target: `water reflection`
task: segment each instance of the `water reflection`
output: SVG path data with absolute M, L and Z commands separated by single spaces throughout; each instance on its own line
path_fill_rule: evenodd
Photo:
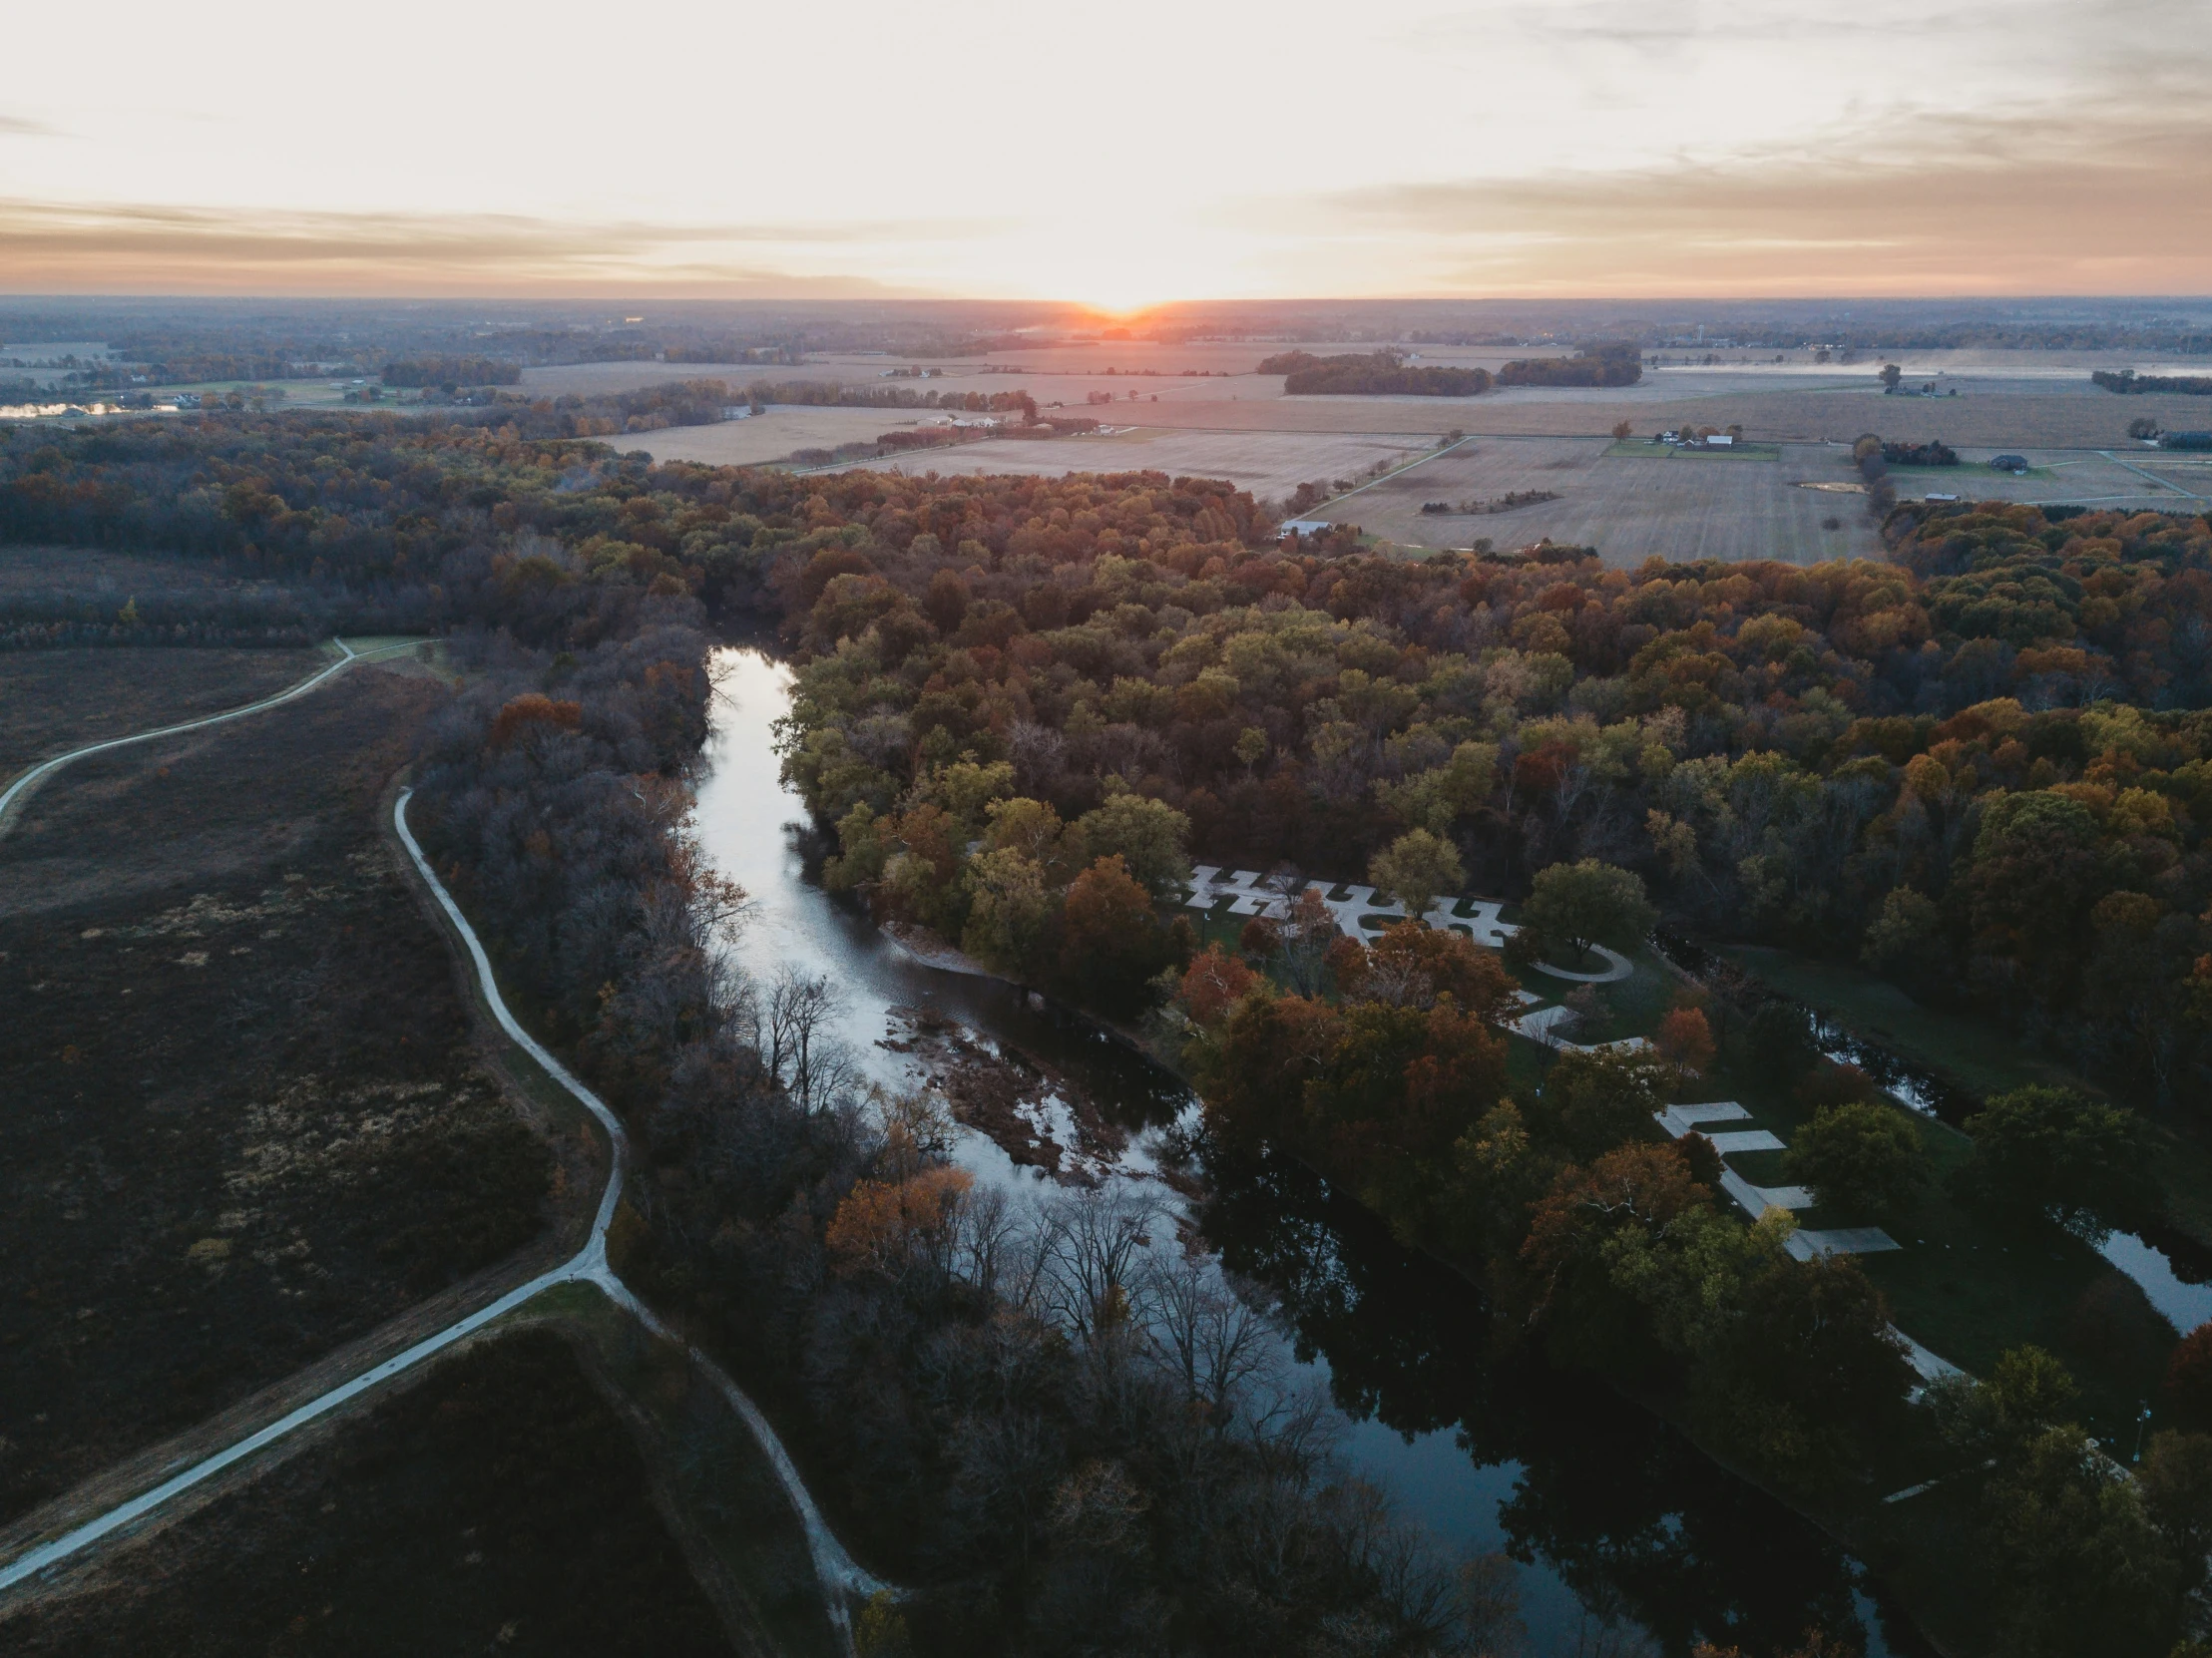
M 1501 1544 L 1520 1560 L 1547 1564 L 1591 1614 L 1648 1629 L 1666 1653 L 1684 1652 L 1701 1639 L 1763 1651 L 1786 1646 L 1814 1624 L 1839 1632 L 1860 1624 L 1863 1584 L 1856 1564 L 1826 1536 L 1764 1493 L 1717 1468 L 1663 1423 L 1588 1380 L 1561 1375 L 1532 1358 L 1501 1362 L 1492 1357 L 1488 1314 L 1480 1298 L 1457 1274 L 1400 1248 L 1372 1216 L 1287 1159 L 1214 1160 L 1208 1164 L 1214 1194 L 1200 1213 L 1204 1232 L 1231 1270 L 1263 1283 L 1279 1298 L 1302 1355 L 1326 1361 L 1340 1409 L 1499 1474 L 1495 1528 L 1461 1528 L 1467 1542 Z M 1871 1627 L 1868 1652 L 1916 1650 Z
M 1668 1429 L 1607 1390 L 1529 1364 L 1495 1364 L 1481 1299 L 1456 1275 L 1399 1249 L 1373 1219 L 1292 1163 L 1209 1164 L 1217 1190 L 1197 1219 L 1228 1267 L 1278 1300 L 1299 1360 L 1316 1368 L 1344 1415 L 1346 1457 L 1451 1543 L 1511 1552 L 1518 1560 L 1533 1654 L 1663 1651 L 1677 1658 L 1701 1638 L 1761 1651 L 1787 1645 L 1815 1624 L 1840 1632 L 1864 1625 L 1870 1655 L 1920 1650 L 1887 1639 L 1857 1589 L 1856 1567 L 1825 1535 L 1759 1492 L 1719 1470 Z M 877 1081 L 911 1082 L 911 1060 L 879 1045 L 891 1007 L 927 1007 L 1047 1060 L 1126 1127 L 1170 1121 L 1188 1099 L 1177 1079 L 1088 1024 L 997 982 L 924 967 L 812 880 L 802 804 L 778 784 L 771 725 L 788 707 L 788 671 L 757 651 L 725 650 L 714 658 L 719 683 L 696 815 L 697 837 L 714 866 L 747 888 L 755 909 L 738 951 L 744 968 L 764 979 L 786 966 L 829 976 L 845 997 L 841 1034 Z M 972 1139 L 962 1158 L 1005 1163 L 989 1142 Z M 994 1171 L 1011 1180 L 1032 1178 L 1008 1164 Z
M 1796 1011 L 1814 1047 L 1827 1058 L 1853 1065 L 1868 1074 L 1881 1088 L 1907 1107 L 1957 1126 L 1981 1107 L 1979 1099 L 1930 1067 L 1915 1062 L 1859 1036 L 1817 1009 L 1761 983 L 1757 988 L 1761 1005 L 1784 1007 Z M 1660 931 L 1651 937 L 1658 954 L 1684 971 L 1702 978 L 1720 958 L 1686 939 Z

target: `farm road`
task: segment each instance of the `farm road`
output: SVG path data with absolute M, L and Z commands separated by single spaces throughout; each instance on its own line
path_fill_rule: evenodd
M 405 821 L 411 790 L 402 790 L 394 806 L 394 826 L 415 867 L 461 939 L 474 965 L 485 1002 L 504 1034 L 599 1122 L 612 1144 L 610 1175 L 586 1242 L 576 1255 L 166 1479 L 157 1485 L 0 1565 L 0 1592 L 59 1564 L 116 1531 L 135 1523 L 179 1495 L 484 1328 L 556 1285 L 590 1283 L 662 1340 L 676 1341 L 674 1333 L 620 1280 L 607 1258 L 607 1235 L 620 1200 L 629 1159 L 627 1134 L 615 1113 L 519 1025 L 502 998 L 486 950 L 452 896 L 436 875 Z M 784 1447 L 761 1412 L 707 1355 L 681 1344 L 752 1434 L 801 1521 L 833 1625 L 843 1646 L 852 1648 L 848 1600 L 868 1597 L 885 1586 L 851 1559 L 822 1516 Z M 216 718 L 234 717 L 300 694 L 359 657 L 349 651 L 346 657 L 280 696 Z M 82 754 L 117 745 L 111 742 L 76 751 Z M 46 770 L 77 756 L 48 762 Z

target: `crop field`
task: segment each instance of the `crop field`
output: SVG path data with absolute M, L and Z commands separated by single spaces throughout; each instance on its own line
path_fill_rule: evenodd
M 256 650 L 84 647 L 0 652 L 0 706 L 8 712 L 0 724 L 0 787 L 33 761 L 94 741 L 220 711 L 265 697 L 306 676 L 327 657 L 314 648 Z
M 1072 472 L 1157 471 L 1173 475 L 1225 479 L 1263 499 L 1282 499 L 1301 482 L 1356 478 L 1378 463 L 1396 466 L 1433 448 L 1436 440 L 1424 434 L 1220 433 L 1140 427 L 1129 433 L 1049 441 L 990 441 L 900 458 L 895 464 L 910 472 L 934 471 L 946 476 L 990 473 L 1057 476 Z M 880 468 L 893 463 L 878 461 L 853 464 Z
M 1601 435 L 1623 418 L 1640 434 L 1691 422 L 1722 427 L 1741 422 L 1753 439 L 1800 442 L 1849 441 L 1868 431 L 1913 442 L 1934 439 L 2005 449 L 2123 445 L 2129 420 L 2147 415 L 2176 430 L 2208 424 L 2204 398 L 2114 395 L 2089 384 L 2091 370 L 2139 365 L 2125 353 L 1973 351 L 1906 353 L 1901 359 L 1908 386 L 1931 382 L 1948 395 L 1885 397 L 1876 379 L 1877 357 L 1849 366 L 1815 364 L 1800 351 L 1781 365 L 1738 351 L 1716 365 L 1654 367 L 1629 388 L 1504 388 L 1471 398 L 1285 397 L 1281 377 L 1254 373 L 1258 360 L 1276 351 L 1303 348 L 1322 353 L 1361 349 L 1343 344 L 1197 341 L 1184 345 L 1105 340 L 998 354 L 990 359 L 931 361 L 937 379 L 890 382 L 923 391 L 1028 390 L 1042 404 L 1166 427 L 1438 434 L 1454 428 L 1496 435 Z M 816 380 L 874 384 L 898 358 L 826 355 L 798 366 L 603 363 L 525 370 L 523 389 L 532 393 L 609 392 L 690 378 Z M 1556 348 L 1421 347 L 1422 364 L 1497 368 L 1508 358 L 1560 354 Z M 1090 393 L 1112 392 L 1112 407 L 1087 405 Z
M 19 1514 L 132 1451 L 193 1425 L 545 1235 L 552 1159 L 475 1048 L 446 946 L 413 902 L 379 829 L 378 799 L 440 693 L 434 680 L 363 664 L 281 710 L 77 762 L 41 788 L 0 852 L 0 1250 L 11 1280 L 0 1306 L 0 1394 L 7 1402 L 0 1453 L 0 1520 Z M 115 658 L 167 652 L 82 652 L 96 676 Z
M 658 461 L 682 460 L 708 465 L 758 465 L 782 460 L 805 448 L 831 449 L 846 442 L 870 442 L 884 432 L 916 425 L 921 412 L 909 410 L 796 406 L 775 406 L 762 415 L 705 426 L 673 427 L 651 432 L 619 435 L 605 440 L 624 453 L 643 449 Z
M 2212 498 L 2212 474 L 2127 442 L 2126 422 L 2144 414 L 2177 426 L 2203 422 L 2201 399 L 2112 396 L 2087 382 L 2090 368 L 2110 365 L 2101 354 L 1975 352 L 1907 354 L 1907 384 L 1929 381 L 1961 395 L 1884 397 L 1871 361 L 1845 368 L 1800 360 L 1654 368 L 1631 389 L 1514 388 L 1470 398 L 1284 397 L 1280 378 L 1250 371 L 1274 343 L 1101 341 L 941 365 L 941 378 L 898 384 L 944 391 L 1014 389 L 1134 430 L 1101 439 L 982 443 L 884 461 L 850 463 L 953 476 L 1148 469 L 1224 479 L 1278 502 L 1300 483 L 1360 478 L 1373 463 L 1410 461 L 1454 428 L 1478 435 L 1468 447 L 1322 509 L 1320 515 L 1411 547 L 1465 546 L 1482 537 L 1505 549 L 1544 539 L 1598 547 L 1611 563 L 1631 566 L 1647 557 L 1817 560 L 1874 555 L 1877 541 L 1859 494 L 1800 486 L 1856 481 L 1842 447 L 1870 430 L 1893 440 L 1950 442 L 1968 465 L 1897 473 L 1899 494 L 2192 512 Z M 920 418 L 907 410 L 776 409 L 745 423 L 635 435 L 618 441 L 661 457 L 735 465 L 783 459 L 797 449 L 868 439 Z M 600 364 L 528 372 L 532 387 L 599 390 L 692 375 L 874 381 L 891 360 L 856 355 L 776 370 L 664 364 Z M 1743 427 L 1752 452 L 1724 457 L 1637 453 L 1652 432 L 1687 424 Z M 1483 500 L 1547 489 L 1561 499 L 1495 514 L 1423 516 L 1422 502 Z M 1491 366 L 1521 352 L 1423 347 L 1422 362 Z M 1983 462 L 2002 451 L 2029 457 L 2029 476 L 1993 473 Z M 1625 418 L 1637 436 L 1606 454 L 1611 427 Z M 1085 401 L 1102 389 L 1120 399 L 1109 406 Z M 1184 377 L 1186 367 L 1232 377 Z
M 1608 455 L 1609 439 L 1481 439 L 1334 503 L 1319 514 L 1393 541 L 1423 547 L 1467 547 L 1481 537 L 1506 550 L 1543 540 L 1597 547 L 1610 565 L 1630 567 L 1653 555 L 1671 559 L 1777 559 L 1800 563 L 1871 554 L 1877 542 L 1861 496 L 1796 488 L 1798 482 L 1850 480 L 1841 450 L 1787 446 L 1780 461 L 1684 457 L 1620 458 Z M 1537 490 L 1556 492 L 1560 499 L 1496 513 L 1425 515 L 1423 503 L 1481 501 Z
M 25 1657 L 104 1654 L 604 1653 L 707 1654 L 736 1650 L 662 1515 L 632 1437 L 556 1335 L 532 1330 L 471 1349 L 255 1479 L 131 1548 L 111 1550 L 65 1588 L 22 1602 L 0 1624 L 0 1647 Z

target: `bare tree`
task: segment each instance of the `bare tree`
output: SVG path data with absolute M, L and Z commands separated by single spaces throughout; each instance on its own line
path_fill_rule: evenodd
M 1065 1194 L 1045 1214 L 1046 1311 L 1068 1331 L 1088 1337 L 1132 1322 L 1136 1270 L 1148 1246 L 1155 1205 L 1122 1182 L 1110 1182 L 1101 1188 Z
M 1178 1252 L 1171 1260 L 1154 1260 L 1145 1271 L 1146 1328 L 1155 1351 L 1172 1373 L 1188 1402 L 1202 1406 L 1216 1435 L 1223 1433 L 1235 1416 L 1247 1384 L 1279 1369 L 1280 1342 L 1266 1320 L 1236 1295 L 1215 1266 Z
M 753 1044 L 764 1068 L 803 1111 L 816 1112 L 844 1102 L 858 1083 L 860 1071 L 851 1049 L 834 1035 L 836 1023 L 846 1010 L 845 999 L 826 976 L 810 976 L 786 963 L 763 993 L 756 988 L 749 1007 Z
M 1284 973 L 1299 994 L 1310 997 L 1319 994 L 1326 952 L 1339 934 L 1336 918 L 1318 894 L 1308 890 L 1300 893 L 1290 906 L 1288 916 L 1277 926 Z

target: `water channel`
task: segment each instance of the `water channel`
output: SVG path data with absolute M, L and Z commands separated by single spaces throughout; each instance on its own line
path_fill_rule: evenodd
M 1530 1362 L 1494 1363 L 1481 1298 L 1458 1276 L 1400 1249 L 1372 1218 L 1295 1165 L 1208 1168 L 1211 1196 L 1194 1218 L 1224 1264 L 1271 1299 L 1295 1361 L 1326 1387 L 1342 1417 L 1342 1456 L 1452 1546 L 1514 1556 L 1532 1656 L 1660 1653 L 1680 1658 L 1700 1639 L 1761 1653 L 1785 1649 L 1811 1627 L 1862 1635 L 1870 1658 L 1926 1650 L 1901 1617 L 1884 1614 L 1862 1569 L 1834 1541 L 1771 1497 L 1718 1468 L 1665 1425 L 1607 1390 Z M 718 684 L 695 823 L 713 865 L 748 889 L 755 907 L 738 950 L 748 971 L 765 979 L 785 965 L 829 977 L 843 996 L 842 1036 L 874 1078 L 896 1085 L 914 1081 L 911 1057 L 882 1045 L 894 1009 L 919 1007 L 1044 1060 L 1130 1131 L 1162 1128 L 1190 1105 L 1180 1081 L 1121 1043 L 998 981 L 926 966 L 817 884 L 805 853 L 802 803 L 778 783 L 771 724 L 788 706 L 788 672 L 760 651 L 729 649 L 714 658 Z M 969 1135 L 959 1155 L 981 1177 L 1021 1184 L 1042 1181 L 981 1135 Z

